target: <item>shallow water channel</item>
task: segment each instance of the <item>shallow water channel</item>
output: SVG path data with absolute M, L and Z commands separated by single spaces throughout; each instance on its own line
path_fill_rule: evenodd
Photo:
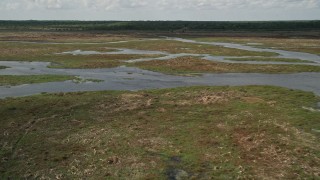
M 311 62 L 297 62 L 293 63 L 289 62 L 260 61 L 239 61 L 227 60 L 230 58 L 247 58 L 253 56 L 216 56 L 208 54 L 200 54 L 184 53 L 172 54 L 167 52 L 159 51 L 141 50 L 121 48 L 117 48 L 113 49 L 115 51 L 108 52 L 86 51 L 79 50 L 57 53 L 58 54 L 86 55 L 103 54 L 135 54 L 140 55 L 144 54 L 149 55 L 162 55 L 161 57 L 155 58 L 143 58 L 128 60 L 125 62 L 135 62 L 157 60 L 166 60 L 185 56 L 189 56 L 200 57 L 206 60 L 218 62 L 233 63 L 256 64 L 286 64 L 307 65 L 320 66 L 320 56 L 308 53 L 296 52 L 280 50 L 271 49 L 263 48 L 256 48 L 254 47 L 231 43 L 202 42 L 198 42 L 193 40 L 189 40 L 180 38 L 167 38 L 167 40 L 172 40 L 179 41 L 187 43 L 192 43 L 209 45 L 218 46 L 222 46 L 228 48 L 238 49 L 250 51 L 261 52 L 271 52 L 279 55 L 274 58 L 295 59 L 306 60 Z
M 93 79 L 104 80 L 101 82 L 92 82 L 76 83 L 72 81 L 30 84 L 8 87 L 0 86 L 0 98 L 26 96 L 45 92 L 49 93 L 64 92 L 90 91 L 111 90 L 138 90 L 164 88 L 182 87 L 187 86 L 223 86 L 227 85 L 231 86 L 248 85 L 271 85 L 314 92 L 315 94 L 320 95 L 320 73 L 306 73 L 284 74 L 270 74 L 248 73 L 233 73 L 211 74 L 202 74 L 202 76 L 190 77 L 169 75 L 140 69 L 131 67 L 121 67 L 105 69 L 54 69 L 46 67 L 51 63 L 43 62 L 27 62 L 5 61 L 0 61 L 0 66 L 6 66 L 10 68 L 0 70 L 0 75 L 42 75 L 46 74 L 67 75 L 71 75 L 78 76 L 85 79 Z M 183 42 L 217 45 L 228 47 L 253 51 L 260 51 L 275 52 L 279 54 L 279 57 L 294 58 L 312 61 L 316 63 L 293 63 L 271 62 L 241 62 L 237 61 L 234 63 L 281 64 L 303 64 L 320 65 L 320 57 L 312 54 L 269 49 L 261 49 L 237 44 L 223 43 L 218 43 L 197 42 L 189 40 L 174 38 L 174 40 L 185 41 Z M 156 58 L 146 58 L 127 61 L 130 62 L 152 60 L 156 59 L 163 60 L 187 55 L 203 57 L 205 59 L 226 62 L 225 57 L 214 56 L 199 54 L 170 54 L 165 52 L 124 49 L 118 49 L 118 51 L 104 52 L 107 54 L 115 54 L 119 53 L 126 54 L 160 54 L 164 57 Z M 77 50 L 70 52 L 63 52 L 78 55 L 85 55 L 98 53 L 102 52 L 86 51 Z

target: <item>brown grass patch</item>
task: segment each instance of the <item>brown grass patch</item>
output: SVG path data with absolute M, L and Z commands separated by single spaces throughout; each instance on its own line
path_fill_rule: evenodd
M 200 93 L 194 94 L 188 93 L 184 94 L 185 96 L 185 98 L 181 100 L 176 100 L 163 102 L 166 104 L 172 104 L 180 106 L 200 105 L 219 104 L 221 104 L 229 102 L 231 100 L 238 99 L 244 95 L 244 93 L 242 93 L 234 91 L 225 91 L 217 92 L 203 91 L 198 92 Z M 166 96 L 170 96 L 170 94 L 166 94 Z
M 252 72 L 261 73 L 281 73 L 304 72 L 320 72 L 320 67 L 307 65 L 275 65 L 269 64 L 263 65 L 249 64 L 223 63 L 205 60 L 199 58 L 193 57 L 180 57 L 178 58 L 172 59 L 165 61 L 161 60 L 157 60 L 144 62 L 138 62 L 133 64 L 141 68 L 150 70 L 176 74 L 177 73 L 207 73 L 205 72 L 212 73 L 254 73 Z
M 105 42 L 122 41 L 131 39 L 136 38 L 134 34 L 130 35 L 120 34 L 95 33 L 79 32 L 13 32 L 15 33 L 7 32 L 3 32 L 1 33 L 0 34 L 0 40 L 19 41 L 40 41 L 61 42 L 75 42 L 73 41 L 82 42 Z
M 242 152 L 242 158 L 246 161 L 254 164 L 253 171 L 256 173 L 258 177 L 263 178 L 269 178 L 271 177 L 275 178 L 279 178 L 288 177 L 287 169 L 291 168 L 292 164 L 295 160 L 290 151 L 283 149 L 278 145 L 274 143 L 269 143 L 269 137 L 263 132 L 254 133 L 249 133 L 245 130 L 239 129 L 235 131 L 234 136 L 235 143 L 239 146 Z
M 271 48 L 287 50 L 292 51 L 305 52 L 309 53 L 320 54 L 320 40 L 318 39 L 294 38 L 269 38 L 249 37 L 235 37 L 231 38 L 227 37 L 222 37 L 220 38 L 201 38 L 198 40 L 208 41 L 227 42 L 244 43 L 242 44 L 253 43 L 261 43 L 262 48 L 263 47 L 267 47 Z
M 258 97 L 242 97 L 241 99 L 248 103 L 254 104 L 258 103 L 262 103 L 266 102 L 262 99 Z

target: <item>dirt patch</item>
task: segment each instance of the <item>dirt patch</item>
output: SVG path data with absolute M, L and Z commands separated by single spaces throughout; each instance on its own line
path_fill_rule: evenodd
M 234 137 L 235 142 L 240 148 L 242 152 L 242 157 L 244 160 L 253 164 L 253 170 L 257 175 L 258 177 L 263 178 L 271 178 L 269 177 L 279 178 L 288 177 L 287 170 L 290 169 L 295 159 L 294 157 L 289 155 L 290 153 L 289 151 L 280 147 L 280 146 L 273 143 L 268 143 L 267 141 L 269 138 L 264 132 L 252 134 L 253 133 L 248 133 L 244 130 L 236 130 Z
M 239 92 L 233 91 L 210 92 L 211 91 L 200 91 L 199 93 L 195 94 L 193 94 L 189 93 L 185 94 L 185 98 L 182 100 L 176 100 L 164 102 L 166 104 L 171 104 L 181 106 L 200 105 L 198 104 L 204 105 L 217 104 L 221 104 L 229 102 L 231 100 L 237 99 L 241 98 L 244 94 Z M 171 96 L 167 94 L 165 94 L 168 96 Z
M 260 146 L 265 142 L 264 137 L 265 139 L 265 133 L 255 134 L 256 135 L 247 133 L 245 131 L 241 130 L 237 130 L 235 134 L 234 133 L 234 138 L 237 144 L 243 149 L 248 152 L 249 152 L 256 149 Z
M 248 103 L 253 104 L 262 103 L 266 102 L 264 100 L 258 97 L 242 97 L 241 99 Z
M 207 93 L 200 94 L 197 98 L 196 102 L 198 102 L 200 104 L 205 104 L 203 105 L 212 104 L 221 103 L 225 103 L 233 99 L 239 98 L 242 95 L 238 92 L 232 91 L 229 91 L 225 92 L 221 92 L 213 93 L 205 94 Z

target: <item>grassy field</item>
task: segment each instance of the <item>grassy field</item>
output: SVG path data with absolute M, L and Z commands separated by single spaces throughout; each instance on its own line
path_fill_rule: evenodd
M 100 43 L 113 42 L 133 40 L 142 40 L 147 37 L 153 37 L 149 35 L 139 36 L 139 34 L 127 33 L 129 34 L 123 33 L 116 33 L 82 32 L 30 32 L 26 31 L 14 32 L 4 31 L 0 33 L 0 41 L 23 41 L 42 42 L 46 42 L 69 43 Z
M 96 44 L 39 44 L 29 43 L 9 42 L 0 42 L 0 60 L 9 60 L 32 61 L 46 61 L 50 60 L 50 58 L 54 59 L 55 54 L 64 52 L 78 50 L 78 49 L 86 51 L 100 51 L 104 52 L 113 51 L 109 49 L 107 49 L 104 45 Z
M 18 98 L 0 99 L 0 179 L 226 179 L 320 179 L 320 120 L 320 107 L 316 107 L 320 98 L 312 93 L 270 86 L 242 86 L 240 87 L 189 87 L 169 89 L 136 91 L 111 91 L 43 94 Z M 183 57 L 167 60 L 156 60 L 143 62 L 127 63 L 123 60 L 143 58 L 156 58 L 164 55 L 132 55 L 128 54 L 74 55 L 57 53 L 77 50 L 106 52 L 113 51 L 117 48 L 128 48 L 146 50 L 165 51 L 171 53 L 184 53 L 209 54 L 223 56 L 235 56 L 231 60 L 248 61 L 307 62 L 303 60 L 276 58 L 274 53 L 254 52 L 216 46 L 187 43 L 163 39 L 144 41 L 148 38 L 156 38 L 154 33 L 143 34 L 135 32 L 121 34 L 100 32 L 0 32 L 0 61 L 33 61 L 52 62 L 50 68 L 109 68 L 124 65 L 171 74 L 184 75 L 203 73 L 279 73 L 320 72 L 320 66 L 298 65 L 264 65 L 224 63 L 209 61 L 196 57 Z M 263 43 L 262 47 L 270 46 L 306 52 L 310 51 L 317 52 L 318 40 L 304 39 L 243 38 L 237 37 L 199 38 L 195 40 L 208 41 L 235 42 L 244 44 L 251 43 Z M 60 75 L 29 75 L 27 76 L 0 76 L 0 86 L 72 80 L 76 83 L 89 81 L 100 82 L 99 80 Z M 70 42 L 75 44 L 50 44 L 9 42 L 5 41 Z M 129 41 L 120 43 L 102 44 L 85 44 L 85 42 L 113 42 L 116 41 Z M 42 22 L 50 25 L 36 28 L 54 28 L 56 22 Z M 112 28 L 113 23 L 107 27 L 93 26 L 89 22 L 89 28 Z M 247 27 L 264 26 L 264 23 L 243 25 Z M 190 22 L 191 26 L 202 27 L 201 24 Z M 236 58 L 236 56 L 253 56 L 248 58 Z M 79 22 L 65 22 L 65 25 Z M 11 28 L 10 24 L 3 28 Z
M 61 81 L 72 80 L 76 78 L 74 76 L 60 75 L 27 75 L 23 76 L 5 75 L 0 75 L 0 86 L 9 86 L 13 85 L 30 84 L 48 82 L 54 82 Z
M 5 42 L 0 42 L 0 60 L 7 61 L 40 61 L 51 62 L 54 64 L 50 67 L 61 68 L 106 68 L 119 66 L 122 62 L 122 60 L 126 60 L 142 58 L 159 57 L 162 55 L 141 55 L 119 54 L 83 55 L 58 54 L 59 53 L 77 50 L 79 49 L 85 51 L 93 51 L 106 52 L 115 51 L 114 49 L 110 49 L 104 44 L 31 44 L 27 43 Z
M 146 50 L 163 51 L 171 53 L 186 53 L 205 54 L 209 54 L 221 56 L 273 56 L 278 54 L 273 53 L 263 52 L 254 52 L 229 48 L 219 47 L 221 46 L 202 45 L 175 41 L 161 40 L 155 40 L 151 41 L 135 41 L 119 43 L 111 44 L 34 44 L 14 42 L 0 42 L 0 60 L 20 60 L 33 61 L 37 60 L 42 61 L 52 61 L 59 57 L 54 53 L 78 50 L 79 49 L 85 51 L 95 51 L 104 52 L 113 51 L 112 47 L 113 48 L 128 48 L 133 49 Z M 92 56 L 86 56 L 86 58 L 90 58 Z M 64 58 L 67 59 L 68 57 Z M 127 58 L 123 57 L 125 59 Z
M 227 60 L 238 61 L 254 61 L 271 62 L 288 62 L 305 63 L 313 63 L 313 61 L 304 60 L 298 59 L 280 58 L 266 57 L 247 57 L 243 58 L 227 58 Z
M 23 98 L 0 100 L 1 129 L 0 140 L 1 145 L 0 156 L 0 179 L 33 178 L 50 178 L 75 179 L 79 178 L 96 179 L 168 179 L 172 178 L 209 179 L 233 179 L 237 178 L 248 179 L 291 179 L 295 178 L 318 179 L 320 174 L 319 120 L 320 112 L 314 109 L 319 98 L 310 93 L 266 86 L 248 86 L 244 87 L 197 87 L 133 92 L 115 91 L 79 93 L 64 93 L 32 96 Z
M 120 43 L 109 45 L 109 47 L 126 48 L 135 49 L 148 50 L 163 51 L 171 53 L 184 53 L 205 54 L 209 54 L 217 56 L 273 56 L 277 55 L 276 53 L 264 52 L 258 52 L 242 50 L 230 48 L 227 48 L 219 46 L 205 45 L 189 43 L 182 42 L 170 40 L 154 40 L 156 41 L 152 41 L 138 42 L 136 41 Z
M 308 38 L 293 38 L 295 37 L 289 38 L 265 38 L 253 37 L 255 38 L 249 37 L 214 37 L 210 38 L 206 37 L 207 38 L 194 38 L 194 40 L 200 41 L 215 42 L 219 42 L 238 43 L 265 48 L 270 48 L 287 50 L 291 51 L 304 52 L 320 55 L 320 41 L 318 38 L 312 39 Z
M 227 63 L 215 62 L 193 57 L 181 57 L 179 58 L 171 59 L 166 61 L 160 60 L 149 61 L 141 62 L 137 62 L 131 65 L 144 69 L 160 72 L 172 74 L 180 74 L 201 73 L 284 73 L 307 72 L 320 72 L 320 66 L 302 65 L 267 65 L 245 64 Z
M 114 54 L 116 55 L 110 54 L 106 54 L 102 55 L 75 55 L 77 56 L 71 55 L 61 55 L 51 56 L 47 58 L 43 58 L 50 62 L 54 62 L 48 67 L 55 68 L 75 68 L 79 69 L 102 68 L 110 68 L 119 66 L 125 64 L 125 60 L 144 58 L 154 58 L 163 56 L 161 55 L 141 55 L 123 54 L 125 55 L 119 54 Z

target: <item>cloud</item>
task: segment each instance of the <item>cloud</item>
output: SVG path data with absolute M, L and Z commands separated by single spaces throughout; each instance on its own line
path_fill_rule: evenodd
M 14 9 L 18 9 L 19 7 L 23 7 L 29 9 L 82 9 L 107 10 L 105 11 L 114 10 L 128 9 L 151 8 L 160 10 L 169 9 L 176 9 L 180 10 L 185 9 L 211 9 L 242 8 L 304 8 L 302 9 L 311 8 L 320 8 L 320 0 L 252 0 L 1 0 L 0 5 L 0 9 L 5 9 L 9 10 Z
M 9 3 L 1 4 L 0 5 L 4 7 L 4 9 L 10 10 L 14 10 L 19 8 L 20 7 L 20 3 L 14 2 L 7 2 Z
M 80 7 L 79 2 L 79 1 L 73 0 L 17 0 L 22 2 L 20 3 L 26 6 L 28 9 L 75 9 Z M 81 0 L 80 1 L 81 2 Z
M 215 9 L 238 8 L 319 8 L 320 6 L 320 0 L 267 0 L 269 1 L 263 0 L 160 0 L 159 6 L 164 5 L 168 8 L 170 7 L 182 9 L 190 9 L 194 8 L 199 9 Z

